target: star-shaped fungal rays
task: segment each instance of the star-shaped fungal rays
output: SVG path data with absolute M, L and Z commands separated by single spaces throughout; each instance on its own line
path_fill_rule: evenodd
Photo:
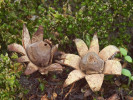
M 62 66 L 60 64 L 56 63 L 54 63 L 52 64 L 53 57 L 55 52 L 57 51 L 58 47 L 58 45 L 53 46 L 50 40 L 45 39 L 43 42 L 43 27 L 41 26 L 40 25 L 36 33 L 34 34 L 33 35 L 31 40 L 30 37 L 28 30 L 24 24 L 23 28 L 22 37 L 22 46 L 20 45 L 15 43 L 8 45 L 8 50 L 10 51 L 14 51 L 21 54 L 22 56 L 17 59 L 17 61 L 22 63 L 24 62 L 28 62 L 27 69 L 26 67 L 25 74 L 27 75 L 31 74 L 38 70 L 39 70 L 41 74 L 47 74 L 49 70 L 50 71 L 62 71 Z
M 89 50 L 88 48 L 84 41 L 80 39 L 75 39 L 75 43 L 79 54 L 79 56 L 74 54 L 66 54 L 62 55 L 62 58 L 64 58 L 64 60 L 61 60 L 61 64 L 62 62 L 63 64 L 71 67 L 75 69 L 71 72 L 70 73 L 64 83 L 64 87 L 65 87 L 83 78 L 85 78 L 88 84 L 92 90 L 93 91 L 99 91 L 102 85 L 104 79 L 104 75 L 121 75 L 122 67 L 119 61 L 113 60 L 108 59 L 110 58 L 120 50 L 115 46 L 114 45 L 110 45 L 106 47 L 99 52 L 99 45 L 97 35 L 95 34 L 91 42 Z

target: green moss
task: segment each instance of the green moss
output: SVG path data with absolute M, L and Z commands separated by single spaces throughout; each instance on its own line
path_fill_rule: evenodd
M 10 98 L 11 100 L 15 100 L 15 98 L 22 98 L 20 97 L 19 96 L 20 92 L 22 94 L 24 94 L 24 89 L 21 87 L 17 78 L 19 78 L 19 76 L 21 72 L 18 70 L 20 65 L 19 63 L 13 63 L 8 56 L 8 54 L 5 55 L 1 54 L 0 57 L 0 99 L 3 100 L 8 100 Z
M 131 40 L 130 35 L 130 28 L 133 27 L 132 21 L 133 21 L 131 17 L 133 12 L 132 8 L 133 4 L 132 0 L 123 1 L 115 0 L 117 1 L 111 0 L 104 1 L 96 0 L 87 0 L 83 1 L 79 0 L 69 1 L 70 2 L 65 1 L 53 0 L 55 1 L 43 0 L 39 1 L 33 0 L 26 0 L 28 1 L 23 0 L 14 2 L 10 0 L 6 0 L 6 1 L 1 2 L 0 15 L 0 20 L 1 18 L 0 25 L 1 23 L 0 31 L 1 29 L 0 38 L 1 38 L 0 42 L 3 51 L 6 49 L 7 45 L 14 42 L 21 43 L 21 35 L 23 23 L 26 23 L 29 30 L 31 34 L 33 34 L 39 25 L 43 25 L 45 30 L 44 31 L 44 36 L 45 38 L 49 38 L 51 37 L 54 42 L 58 42 L 61 41 L 61 46 L 64 50 L 66 49 L 66 45 L 71 45 L 73 39 L 76 38 L 83 38 L 83 34 L 89 34 L 91 38 L 96 31 L 100 40 L 100 44 L 102 47 L 107 45 L 110 44 L 114 44 L 118 46 L 127 45 L 130 41 Z M 55 31 L 59 33 L 59 37 L 54 37 L 54 36 Z M 68 36 L 69 41 L 64 41 L 64 36 Z M 85 37 L 85 41 L 87 41 Z

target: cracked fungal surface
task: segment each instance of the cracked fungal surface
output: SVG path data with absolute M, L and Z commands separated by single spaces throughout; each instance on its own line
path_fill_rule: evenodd
M 104 68 L 104 61 L 94 52 L 89 52 L 84 56 L 83 56 L 80 62 L 80 66 L 79 66 L 82 71 L 86 74 L 91 74 L 102 73 Z

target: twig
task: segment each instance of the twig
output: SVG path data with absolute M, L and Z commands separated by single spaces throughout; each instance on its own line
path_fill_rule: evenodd
M 63 100 L 67 99 L 66 98 L 72 90 L 75 84 L 76 83 L 73 83 L 69 91 L 68 90 L 68 94 L 67 92 Z

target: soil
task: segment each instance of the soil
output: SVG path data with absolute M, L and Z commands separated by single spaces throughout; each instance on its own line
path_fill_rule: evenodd
M 112 96 L 112 95 L 116 94 L 118 95 L 120 99 L 109 99 L 112 100 L 128 100 L 124 98 L 127 96 L 133 96 L 133 84 L 131 84 L 129 88 L 127 85 L 128 81 L 128 78 L 122 75 L 123 76 L 105 76 L 105 77 L 101 90 L 98 92 L 92 92 L 89 87 L 85 79 L 80 80 L 69 86 L 65 88 L 61 87 L 63 86 L 63 83 L 67 77 L 67 76 L 72 69 L 73 71 L 73 69 L 66 67 L 66 71 L 65 69 L 62 73 L 50 73 L 47 75 L 42 75 L 38 72 L 36 72 L 29 76 L 21 75 L 20 82 L 23 87 L 28 90 L 28 94 L 27 94 L 24 96 L 26 100 L 28 99 L 31 100 L 105 100 Z M 41 91 L 39 84 L 42 83 L 44 84 L 44 90 Z

